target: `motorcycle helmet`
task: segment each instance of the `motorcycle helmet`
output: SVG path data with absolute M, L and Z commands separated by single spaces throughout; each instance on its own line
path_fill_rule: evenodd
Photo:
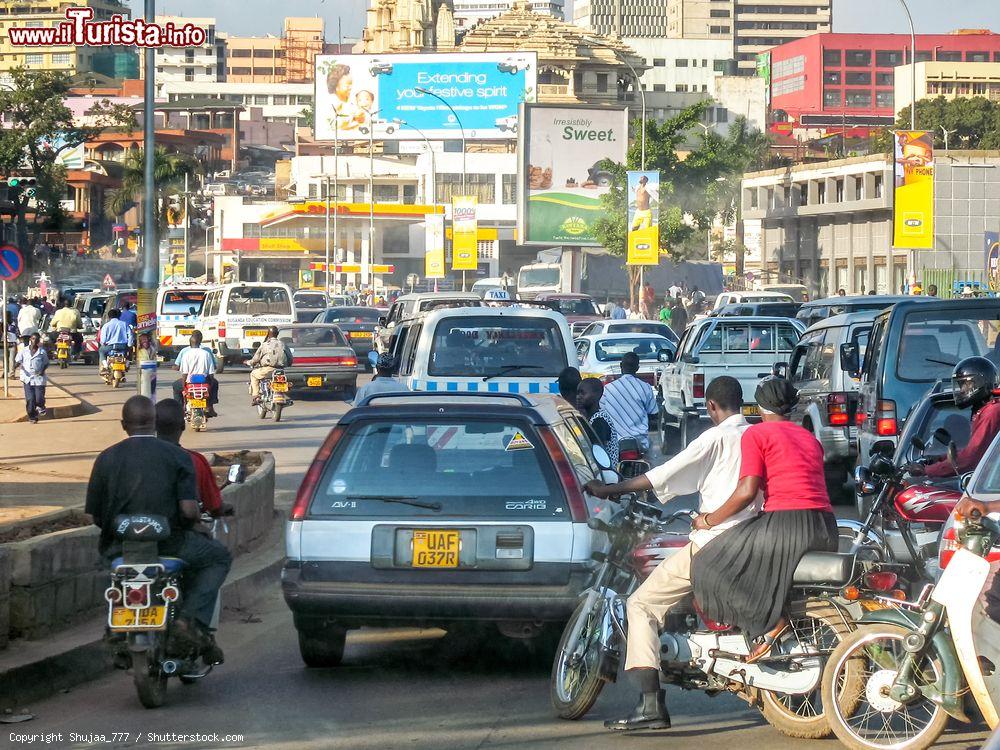
M 957 364 L 952 375 L 952 388 L 955 402 L 958 407 L 963 408 L 970 406 L 978 407 L 988 402 L 997 384 L 998 373 L 995 365 L 989 360 L 983 357 L 975 356 L 964 359 Z

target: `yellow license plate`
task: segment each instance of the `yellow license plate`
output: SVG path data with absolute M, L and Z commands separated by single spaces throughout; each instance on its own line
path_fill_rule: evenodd
M 412 568 L 458 568 L 460 543 L 460 531 L 421 531 L 413 532 L 413 553 Z
M 111 369 L 114 371 L 126 371 L 126 364 L 122 362 L 113 362 L 111 365 Z
M 195 399 L 191 398 L 193 399 L 189 399 L 189 404 L 191 408 L 207 408 L 207 399 Z
M 267 336 L 267 329 L 244 329 L 244 335 L 249 338 L 263 338 Z
M 307 386 L 312 387 L 321 387 L 323 384 L 323 376 L 308 376 L 307 379 Z
M 277 382 L 272 384 L 272 390 L 275 392 L 288 392 L 289 388 L 289 384 L 286 382 Z
M 372 332 L 365 332 L 350 332 L 349 337 L 353 339 L 370 339 L 374 336 Z
M 124 607 L 116 607 L 112 609 L 110 627 L 135 628 L 158 628 L 163 627 L 166 621 L 167 606 L 153 606 L 138 610 L 131 609 Z
M 177 336 L 189 336 L 193 334 L 194 330 L 193 328 L 177 328 Z
M 62 342 L 58 342 L 57 341 L 56 346 L 58 350 L 67 350 L 71 347 L 68 343 Z
M 760 415 L 759 406 L 755 405 L 746 405 L 742 407 L 742 412 L 743 416 L 751 416 L 756 417 Z

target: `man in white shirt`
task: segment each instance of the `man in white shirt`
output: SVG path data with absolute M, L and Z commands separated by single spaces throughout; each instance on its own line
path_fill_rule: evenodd
M 20 301 L 20 309 L 17 316 L 17 323 L 20 337 L 24 339 L 37 332 L 42 323 L 43 315 L 40 309 L 30 304 L 28 300 L 22 297 Z
M 600 406 L 610 415 L 620 439 L 633 438 L 637 440 L 645 452 L 649 447 L 649 415 L 659 412 L 654 391 L 649 384 L 636 377 L 639 367 L 639 357 L 633 352 L 628 352 L 622 359 L 620 365 L 622 376 L 606 385 Z
M 184 376 L 175 381 L 173 385 L 174 398 L 183 405 L 183 390 L 185 383 L 189 381 L 192 375 L 200 375 L 205 376 L 209 384 L 209 397 L 207 417 L 215 417 L 217 414 L 214 407 L 218 402 L 218 382 L 214 376 L 216 371 L 216 362 L 213 352 L 202 346 L 203 334 L 196 330 L 192 334 L 189 340 L 189 346 L 181 350 L 175 360 L 175 368 Z
M 587 489 L 592 495 L 603 498 L 633 492 L 652 490 L 663 504 L 676 497 L 697 492 L 700 496 L 699 512 L 709 512 L 720 507 L 729 499 L 738 482 L 741 460 L 741 437 L 749 425 L 741 414 L 743 395 L 739 382 L 732 377 L 723 376 L 711 381 L 706 393 L 706 405 L 709 416 L 715 426 L 706 431 L 670 460 L 642 475 L 610 486 L 596 481 L 587 484 Z M 692 592 L 691 559 L 698 550 L 725 530 L 754 516 L 758 508 L 754 505 L 711 529 L 692 531 L 687 545 L 663 561 L 627 600 L 628 639 L 625 668 L 638 682 L 643 695 L 636 709 L 627 718 L 604 723 L 607 728 L 620 731 L 669 728 L 670 723 L 659 681 L 660 649 L 659 630 L 668 610 Z

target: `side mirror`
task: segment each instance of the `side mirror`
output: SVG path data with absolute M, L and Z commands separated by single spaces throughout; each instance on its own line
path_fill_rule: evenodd
M 657 358 L 659 362 L 664 363 L 669 363 L 673 361 L 673 357 L 671 352 L 667 349 L 661 349 L 658 353 Z
M 876 487 L 872 473 L 867 467 L 859 466 L 855 468 L 854 477 L 855 485 L 858 492 L 862 494 L 872 494 L 876 491 Z
M 244 482 L 246 474 L 245 467 L 241 464 L 238 463 L 230 465 L 227 478 L 228 483 L 233 484 L 240 484 Z
M 368 353 L 367 357 L 370 364 L 373 368 L 376 366 L 379 356 L 376 351 L 373 350 Z
M 601 472 L 601 479 L 604 484 L 615 484 L 622 480 L 620 476 L 616 471 L 610 469 L 603 469 Z
M 783 379 L 787 378 L 789 366 L 787 362 L 777 362 L 772 365 L 771 373 L 774 377 Z
M 189 307 L 189 315 L 194 316 L 198 313 L 194 307 Z
M 687 353 L 689 354 L 684 354 L 681 358 L 683 362 L 690 364 L 697 364 L 700 362 L 700 358 L 694 355 Z
M 612 464 L 610 456 L 604 447 L 599 445 L 592 445 L 592 454 L 599 467 L 603 470 L 607 470 L 612 468 Z
M 952 438 L 948 430 L 942 427 L 938 427 L 933 434 L 933 440 L 943 445 L 947 446 L 952 442 Z
M 925 442 L 918 436 L 914 435 L 911 439 L 911 445 L 916 449 L 922 453 L 927 447 Z
M 378 319 L 378 325 L 383 326 L 383 327 L 387 325 L 387 317 L 385 316 L 379 316 Z
M 840 345 L 840 364 L 841 370 L 855 377 L 860 371 L 860 364 L 859 349 L 856 343 L 847 342 Z
M 872 459 L 870 469 L 875 476 L 882 477 L 887 477 L 892 476 L 895 472 L 895 467 L 891 459 L 886 456 L 881 454 L 877 454 Z

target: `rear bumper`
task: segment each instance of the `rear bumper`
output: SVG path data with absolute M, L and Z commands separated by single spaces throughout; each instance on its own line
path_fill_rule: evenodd
M 293 390 L 319 390 L 335 388 L 355 387 L 358 375 L 356 368 L 335 371 L 296 371 L 284 369 L 286 379 Z M 308 377 L 320 377 L 324 380 L 322 386 L 308 386 Z
M 857 454 L 856 447 L 856 440 L 849 437 L 847 428 L 822 426 L 815 431 L 824 451 L 824 464 L 837 464 L 852 463 Z

